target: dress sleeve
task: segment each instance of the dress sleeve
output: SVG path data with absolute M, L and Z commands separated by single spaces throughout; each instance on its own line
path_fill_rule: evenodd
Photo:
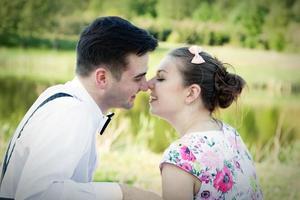
M 163 158 L 160 164 L 160 170 L 162 170 L 164 164 L 166 163 L 174 165 L 187 172 L 197 177 L 198 178 L 200 174 L 200 170 L 201 170 L 200 164 L 196 158 L 195 153 L 191 147 L 182 143 L 174 143 L 169 146 L 169 148 L 163 153 Z

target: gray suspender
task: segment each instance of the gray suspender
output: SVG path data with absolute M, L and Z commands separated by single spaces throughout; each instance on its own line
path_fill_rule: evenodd
M 57 93 L 49 97 L 40 104 L 28 118 L 24 124 L 17 137 L 18 138 L 20 137 L 22 132 L 24 128 L 28 122 L 29 120 L 37 110 L 47 103 L 57 98 L 64 97 L 73 97 L 72 95 L 65 93 Z M 11 157 L 15 146 L 15 143 L 13 144 L 12 149 L 10 153 L 9 152 L 10 147 L 12 144 L 11 145 L 12 140 L 11 140 L 8 147 L 6 152 L 5 157 L 2 168 L 2 172 L 0 182 L 0 187 L 6 171 Z M 0 200 L 4 198 L 2 198 L 0 197 Z

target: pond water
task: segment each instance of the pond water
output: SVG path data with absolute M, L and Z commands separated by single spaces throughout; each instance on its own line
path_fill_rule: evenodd
M 232 108 L 218 114 L 221 119 L 237 128 L 254 155 L 261 158 L 265 155 L 259 155 L 262 149 L 268 148 L 272 149 L 273 142 L 278 139 L 281 145 L 287 145 L 300 138 L 300 131 L 299 124 L 295 118 L 300 115 L 300 106 L 288 107 L 269 104 L 259 106 L 246 103 L 240 109 Z M 131 111 L 117 110 L 117 115 L 112 124 L 114 124 L 111 128 L 112 132 L 126 122 L 127 124 L 121 132 L 125 133 L 116 139 L 113 144 L 117 148 L 125 147 L 129 143 L 140 143 L 147 146 L 151 150 L 155 152 L 162 152 L 177 135 L 174 130 L 164 121 L 149 114 L 148 95 L 143 92 L 136 100 L 134 108 Z M 7 77 L 2 77 L 0 80 L 0 151 L 1 158 L 8 142 L 16 127 L 26 112 L 41 92 L 49 86 L 55 84 L 45 81 L 39 81 L 25 78 Z M 297 89 L 292 91 L 298 91 Z M 298 88 L 298 86 L 293 87 Z

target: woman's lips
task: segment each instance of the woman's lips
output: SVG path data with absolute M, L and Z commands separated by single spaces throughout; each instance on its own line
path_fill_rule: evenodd
M 136 96 L 137 95 L 133 95 L 132 97 L 131 95 L 131 100 L 134 100 Z
M 158 98 L 152 95 L 151 94 L 149 101 L 151 103 L 157 100 L 158 100 Z

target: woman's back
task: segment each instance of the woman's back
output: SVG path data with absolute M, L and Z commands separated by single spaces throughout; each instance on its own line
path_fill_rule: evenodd
M 161 166 L 165 163 L 170 163 L 195 176 L 201 181 L 201 188 L 194 198 L 195 199 L 263 199 L 261 190 L 259 186 L 253 161 L 241 137 L 235 129 L 226 124 L 222 123 L 222 131 L 209 131 L 188 133 L 178 140 L 171 144 L 164 154 Z

